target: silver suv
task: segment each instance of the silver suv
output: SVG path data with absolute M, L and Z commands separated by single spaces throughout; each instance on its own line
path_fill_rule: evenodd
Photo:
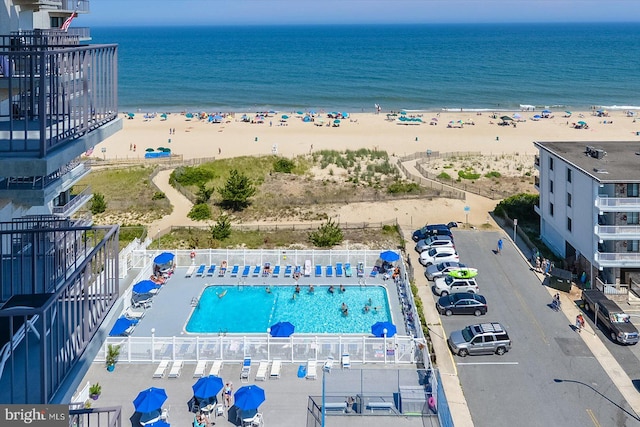
M 434 236 L 429 236 L 424 239 L 418 241 L 415 247 L 416 252 L 421 253 L 433 247 L 440 246 L 455 247 L 452 237 L 443 235 L 432 235 Z
M 479 287 L 474 278 L 464 279 L 455 278 L 448 275 L 446 276 L 436 278 L 434 283 L 435 293 L 441 296 L 443 296 L 455 293 L 479 293 Z
M 511 349 L 511 341 L 506 331 L 501 324 L 495 323 L 485 323 L 468 326 L 462 330 L 452 332 L 448 340 L 448 344 L 453 353 L 463 357 L 468 355 L 485 354 L 495 354 L 502 355 Z

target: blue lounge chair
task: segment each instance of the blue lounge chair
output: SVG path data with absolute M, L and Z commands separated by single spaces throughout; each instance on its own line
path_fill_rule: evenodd
M 261 267 L 260 265 L 256 265 L 254 268 L 252 276 L 254 277 L 258 277 L 259 276 L 261 271 Z
M 245 265 L 242 272 L 242 277 L 248 277 L 250 271 L 250 267 L 249 265 Z
M 290 265 L 285 266 L 284 277 L 291 277 L 292 271 L 292 266 Z
M 378 266 L 374 266 L 370 274 L 370 277 L 374 278 L 377 277 L 378 271 L 379 271 L 379 267 Z
M 322 275 L 322 266 L 319 264 L 318 263 L 315 267 L 315 276 L 317 277 L 321 277 Z
M 342 277 L 343 275 L 343 268 L 342 263 L 336 263 L 336 277 Z
M 352 273 L 351 264 L 349 263 L 345 263 L 345 277 L 352 277 Z
M 278 277 L 280 273 L 280 265 L 276 265 L 273 270 L 272 273 L 272 277 Z
M 245 383 L 249 382 L 249 378 L 251 370 L 251 357 L 249 356 L 245 356 L 240 377 L 241 377 L 241 382 Z
M 213 276 L 215 272 L 216 266 L 215 264 L 212 264 L 207 271 L 207 276 Z
M 233 266 L 231 273 L 231 277 L 237 277 L 239 270 L 239 264 L 238 266 L 237 264 Z
M 361 261 L 357 266 L 357 277 L 364 277 L 364 265 Z
M 196 273 L 197 278 L 198 277 L 202 277 L 204 274 L 206 267 L 206 266 L 207 265 L 204 264 L 200 265 Z
M 331 265 L 327 265 L 326 268 L 326 277 L 333 277 L 333 266 Z

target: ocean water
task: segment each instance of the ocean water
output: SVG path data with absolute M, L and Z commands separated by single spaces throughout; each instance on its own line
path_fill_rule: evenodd
M 119 43 L 119 108 L 123 111 L 239 111 L 315 109 L 358 111 L 373 111 L 375 103 L 385 110 L 494 109 L 517 109 L 521 104 L 571 109 L 588 108 L 593 105 L 615 108 L 640 106 L 640 24 L 549 24 L 286 26 L 92 28 L 93 43 Z

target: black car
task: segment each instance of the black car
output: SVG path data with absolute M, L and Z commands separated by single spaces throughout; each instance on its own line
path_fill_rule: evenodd
M 444 235 L 449 236 L 453 239 L 453 234 L 451 233 L 450 228 L 457 227 L 457 222 L 451 222 L 447 224 L 431 224 L 421 228 L 415 231 L 412 236 L 413 241 L 417 242 L 418 241 L 424 239 L 429 236 L 436 235 Z
M 440 314 L 444 314 L 448 316 L 455 314 L 473 314 L 477 316 L 483 315 L 487 313 L 488 309 L 485 297 L 481 295 L 473 293 L 455 293 L 441 297 L 436 304 L 436 307 Z

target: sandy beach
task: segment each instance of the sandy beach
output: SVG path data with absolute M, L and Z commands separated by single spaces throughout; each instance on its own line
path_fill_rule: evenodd
M 136 113 L 132 120 L 123 112 L 123 130 L 95 147 L 94 154 L 110 159 L 143 158 L 147 148 L 169 147 L 174 154 L 181 154 L 186 159 L 209 157 L 225 158 L 246 155 L 265 155 L 277 150 L 277 154 L 289 157 L 325 149 L 341 150 L 367 148 L 387 151 L 391 155 L 403 155 L 428 150 L 444 152 L 461 151 L 479 151 L 484 154 L 511 153 L 536 154 L 532 141 L 576 141 L 639 140 L 640 123 L 635 123 L 634 117 L 627 117 L 625 111 L 610 111 L 608 117 L 598 117 L 589 112 L 575 112 L 568 118 L 564 112 L 554 112 L 553 117 L 534 121 L 531 117 L 540 112 L 497 112 L 497 119 L 491 118 L 491 113 L 483 112 L 480 116 L 475 112 L 427 112 L 410 114 L 422 116 L 423 124 L 402 125 L 387 119 L 387 113 L 353 113 L 341 121 L 339 127 L 325 125 L 333 120 L 324 118 L 324 126 L 318 126 L 312 122 L 303 122 L 301 117 L 294 112 L 285 112 L 268 117 L 261 124 L 241 122 L 242 113 L 236 113 L 221 123 L 211 123 L 196 118 L 190 119 L 179 113 L 168 114 L 165 120 L 158 113 L 153 119 L 144 119 L 144 113 Z M 522 116 L 516 125 L 500 126 L 500 117 L 506 115 L 512 116 L 516 113 Z M 579 121 L 587 122 L 589 129 L 576 129 L 571 126 Z M 469 123 L 460 128 L 446 126 L 451 121 Z M 286 123 L 281 122 L 282 113 L 290 116 Z M 437 124 L 430 124 L 432 118 L 437 119 Z

